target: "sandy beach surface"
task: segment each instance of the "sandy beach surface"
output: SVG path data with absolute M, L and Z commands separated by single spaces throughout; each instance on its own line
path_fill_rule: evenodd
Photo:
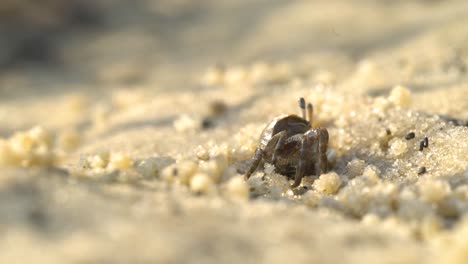
M 468 3 L 464 1 L 338 1 L 291 1 L 269 0 L 243 1 L 150 1 L 64 1 L 48 0 L 40 5 L 24 1 L 3 1 L 0 8 L 0 263 L 376 263 L 468 263 Z M 301 114 L 296 100 L 301 97 L 314 105 L 313 127 L 325 127 L 329 133 L 328 153 L 330 169 L 326 174 L 306 176 L 299 187 L 290 189 L 292 181 L 280 174 L 274 164 L 264 163 L 248 180 L 244 178 L 264 127 L 279 114 Z

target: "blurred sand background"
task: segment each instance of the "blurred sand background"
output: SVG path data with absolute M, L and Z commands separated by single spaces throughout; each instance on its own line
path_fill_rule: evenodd
M 292 1 L 266 0 L 246 1 L 130 0 L 71 1 L 49 0 L 38 3 L 26 0 L 7 0 L 0 3 L 0 230 L 0 262 L 75 263 L 465 263 L 468 258 L 468 100 L 468 2 L 464 1 L 364 1 Z M 328 127 L 335 156 L 333 170 L 316 181 L 308 177 L 297 190 L 289 190 L 287 180 L 268 165 L 245 183 L 242 177 L 264 126 L 277 114 L 298 113 L 296 99 L 301 96 L 315 104 L 317 125 Z M 419 152 L 419 141 L 427 135 L 430 146 Z M 403 138 L 410 132 L 417 134 L 413 140 Z

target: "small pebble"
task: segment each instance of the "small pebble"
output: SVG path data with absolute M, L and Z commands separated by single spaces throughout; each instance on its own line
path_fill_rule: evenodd
M 426 167 L 422 166 L 424 167 L 420 167 L 418 170 L 418 175 L 422 175 L 422 174 L 426 173 Z
M 419 151 L 423 151 L 424 147 L 425 143 L 424 145 L 424 140 L 422 141 L 420 141 L 419 147 Z
M 176 131 L 182 133 L 191 131 L 195 131 L 200 128 L 202 121 L 197 118 L 192 117 L 184 114 L 184 115 L 179 116 L 173 123 L 173 125 Z
M 395 105 L 403 107 L 409 107 L 411 104 L 411 93 L 409 89 L 405 87 L 399 85 L 395 87 L 394 87 L 390 93 L 389 97 L 389 101 L 393 102 Z
M 423 144 L 423 146 L 426 148 L 427 148 L 429 144 L 428 137 L 425 137 L 423 141 L 424 146 Z
M 314 185 L 315 189 L 319 191 L 321 193 L 331 195 L 336 193 L 339 189 L 342 183 L 342 181 L 338 174 L 334 172 L 328 172 L 330 173 L 320 175 L 320 177 L 314 181 L 313 185 Z
M 201 125 L 202 129 L 209 129 L 213 127 L 214 126 L 214 122 L 213 121 L 210 117 L 205 117 L 207 118 L 203 118 L 202 123 Z
M 393 138 L 389 143 L 390 149 L 390 153 L 396 156 L 399 156 L 406 152 L 407 148 L 407 143 L 403 140 L 399 138 Z
M 209 157 L 209 152 L 203 147 L 200 145 L 199 145 L 196 150 L 196 155 L 199 160 L 203 160 L 205 161 L 209 160 L 210 156 Z
M 224 114 L 227 110 L 227 106 L 223 101 L 219 100 L 214 100 L 216 101 L 212 101 L 209 105 L 210 111 L 213 116 L 218 116 Z
M 364 160 L 356 159 L 351 160 L 353 161 L 348 162 L 348 163 L 346 166 L 346 174 L 347 174 L 349 178 L 353 178 L 362 174 L 366 166 L 366 164 Z
M 133 167 L 134 163 L 134 162 L 130 156 L 124 153 L 112 153 L 110 156 L 108 164 L 108 169 L 128 170 Z
M 232 178 L 228 181 L 228 182 L 226 186 L 226 191 L 229 197 L 234 200 L 247 200 L 249 197 L 249 188 L 248 184 L 244 181 L 243 177 L 237 176 Z
M 190 179 L 190 183 L 189 184 L 192 191 L 197 194 L 206 194 L 211 193 L 215 191 L 215 185 L 212 179 L 207 175 L 203 173 L 197 173 Z
M 415 133 L 413 132 L 409 132 L 411 133 L 408 133 L 405 137 L 406 140 L 410 140 L 414 138 L 415 137 Z

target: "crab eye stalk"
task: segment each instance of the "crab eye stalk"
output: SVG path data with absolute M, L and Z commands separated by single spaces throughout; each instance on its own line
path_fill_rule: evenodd
M 298 101 L 299 105 L 300 109 L 301 107 L 302 118 L 305 119 L 306 119 L 306 109 L 305 111 L 306 105 L 305 100 L 302 96 L 301 99 L 300 97 Z
M 310 124 L 310 127 L 312 127 L 313 117 L 313 105 L 310 103 L 308 103 L 307 106 L 308 120 Z

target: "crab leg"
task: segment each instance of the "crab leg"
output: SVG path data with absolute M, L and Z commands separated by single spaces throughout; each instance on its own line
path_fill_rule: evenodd
M 274 164 L 276 163 L 279 149 L 283 146 L 286 141 L 287 137 L 287 132 L 285 131 L 281 131 L 273 137 L 272 136 L 272 140 L 278 138 L 276 143 L 272 157 L 272 163 Z
M 257 148 L 254 155 L 252 164 L 251 165 L 249 169 L 245 175 L 245 178 L 248 179 L 249 179 L 252 173 L 256 170 L 259 165 L 261 160 L 262 160 L 263 155 L 263 151 L 261 148 Z
M 301 142 L 298 165 L 296 169 L 295 181 L 291 186 L 292 189 L 300 185 L 302 179 L 305 173 L 306 168 L 311 164 L 307 162 L 311 162 L 315 160 L 317 155 L 319 151 L 319 130 L 315 129 L 309 129 L 303 136 Z
M 313 105 L 310 103 L 308 103 L 307 106 L 308 119 L 311 128 L 312 128 L 313 116 Z
M 324 128 L 318 128 L 318 140 L 319 144 L 318 151 L 319 158 L 318 158 L 316 166 L 316 170 L 321 170 L 317 172 L 317 176 L 318 176 L 323 173 L 326 173 L 328 169 L 328 165 L 327 152 L 329 136 L 328 131 Z
M 306 158 L 306 137 L 303 137 L 301 141 L 301 145 L 299 157 L 298 165 L 296 169 L 295 179 L 293 185 L 292 183 L 291 188 L 294 188 L 299 186 L 304 175 L 306 166 L 307 159 Z

